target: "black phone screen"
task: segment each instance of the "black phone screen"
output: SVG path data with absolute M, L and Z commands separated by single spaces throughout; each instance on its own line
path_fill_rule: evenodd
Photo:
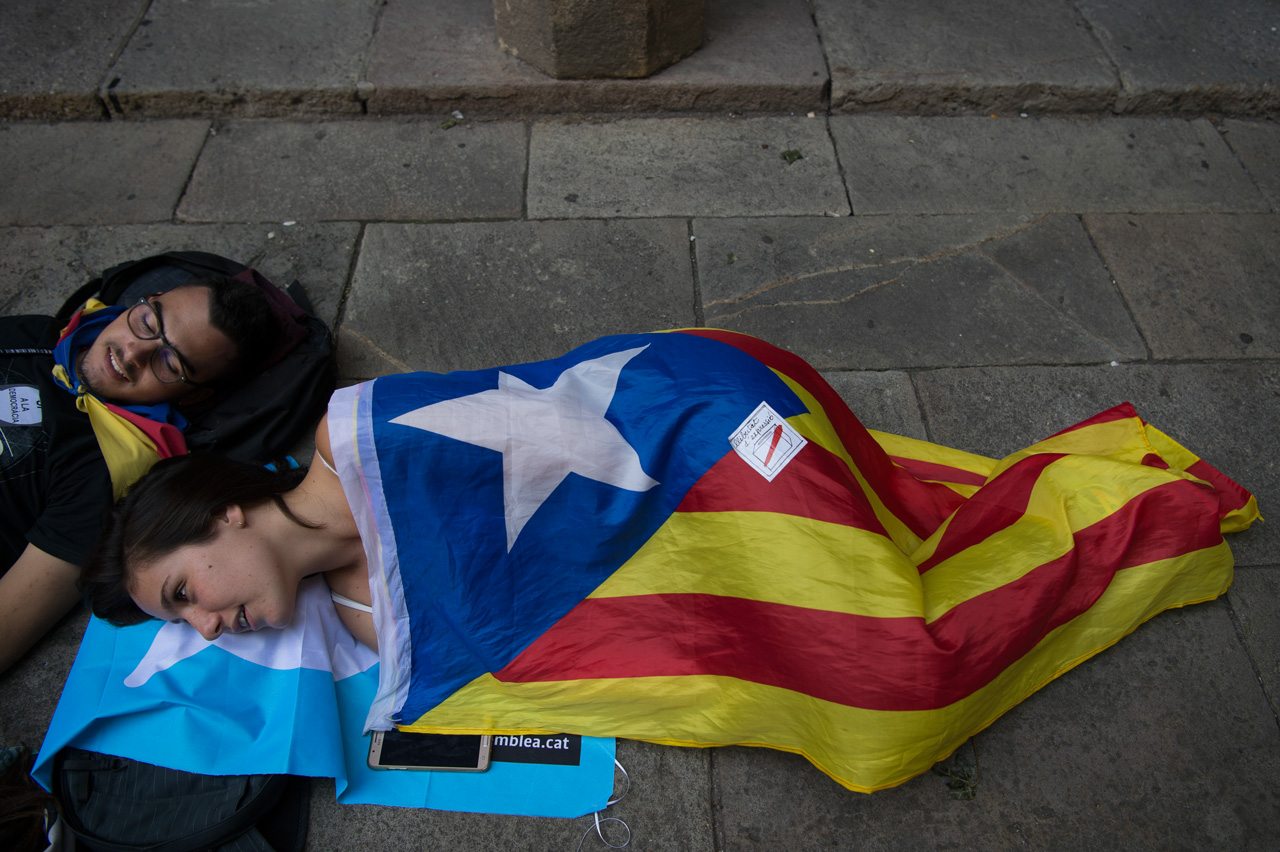
M 414 733 L 392 730 L 384 732 L 379 764 L 385 766 L 416 766 L 450 768 L 476 768 L 479 762 L 481 746 L 481 736 Z

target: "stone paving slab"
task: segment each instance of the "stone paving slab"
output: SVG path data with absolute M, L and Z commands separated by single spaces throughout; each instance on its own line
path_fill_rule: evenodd
M 196 221 L 394 220 L 512 218 L 522 215 L 526 131 L 521 123 L 464 123 L 443 130 L 439 121 L 386 120 L 382 121 L 273 122 L 239 121 L 220 127 L 200 158 L 177 214 L 181 220 Z
M 1280 351 L 1280 215 L 1159 215 L 1141 216 L 1108 214 L 1086 216 L 1087 226 L 1157 359 L 1234 358 L 1276 358 Z
M 1273 212 L 1280 212 L 1280 125 L 1274 121 L 1247 121 L 1229 120 L 1222 123 L 1226 139 L 1270 205 Z
M 363 111 L 355 92 L 380 0 L 152 0 L 136 33 L 110 73 L 102 95 L 114 113 L 128 116 L 355 114 Z
M 1099 264 L 1099 256 L 1080 218 L 1074 215 L 1046 215 L 1032 226 L 984 244 L 980 250 L 1010 276 L 1035 293 L 1042 302 L 1059 312 L 1064 320 L 1075 324 L 1106 346 L 1112 347 L 1121 359 L 1145 356 L 1147 349 L 1145 341 L 1136 329 L 1123 297 L 1106 269 Z
M 0 225 L 102 224 L 170 220 L 210 126 L 204 120 L 175 120 L 137 124 L 82 122 L 51 125 L 30 123 L 0 124 L 0 168 L 7 177 L 5 192 L 0 195 Z
M 1141 416 L 1255 494 L 1265 517 L 1280 503 L 1280 363 L 1271 361 L 1164 364 L 1121 364 L 1115 367 L 1007 367 L 922 371 L 913 376 L 932 441 L 989 456 L 1002 457 L 1121 402 L 1131 401 Z M 1262 523 L 1229 538 L 1238 565 L 1249 566 L 1280 564 L 1280 533 L 1274 523 Z
M 123 43 L 144 3 L 140 0 L 61 0 L 57 3 L 33 2 L 7 2 L 0 5 L 0 117 L 7 120 L 33 118 L 92 119 L 103 116 L 103 106 L 96 96 L 100 80 L 113 55 Z
M 1124 87 L 1116 105 L 1121 112 L 1213 112 L 1263 114 L 1274 112 L 1280 104 L 1280 15 L 1273 0 L 1235 0 L 1229 3 L 1203 3 L 1196 0 L 1126 0 L 1123 4 L 1104 0 L 1077 0 L 1076 4 L 1118 69 Z
M 55 314 L 65 298 L 76 288 L 119 263 L 168 251 L 197 250 L 223 255 L 256 268 L 283 289 L 296 280 L 300 281 L 318 316 L 333 326 L 355 249 L 358 226 L 355 222 L 287 227 L 276 225 L 129 225 L 96 227 L 0 228 L 0 312 L 6 315 L 29 313 Z
M 705 9 L 706 42 L 696 53 L 645 80 L 557 80 L 499 50 L 491 0 L 397 0 L 384 8 L 369 60 L 367 104 L 371 114 L 443 112 L 458 109 L 468 115 L 560 112 L 719 111 L 808 111 L 825 109 L 826 63 L 808 5 L 804 0 L 708 0 Z
M 813 5 L 830 62 L 833 113 L 876 110 L 918 114 L 1109 111 L 1120 87 L 1107 55 L 1090 32 L 1086 22 L 1071 4 L 1029 4 L 1022 0 L 992 0 L 958 6 L 933 0 L 902 0 L 849 3 L 842 0 L 820 0 Z
M 492 815 L 364 805 L 341 805 L 336 802 L 332 779 L 313 780 L 306 851 L 311 852 L 344 852 L 357 849 L 363 852 L 399 852 L 406 849 L 463 849 L 481 852 L 515 849 L 556 849 L 573 847 L 586 829 L 587 821 Z
M 1248 650 L 1258 677 L 1269 700 L 1272 711 L 1280 715 L 1280 611 L 1275 604 L 1280 598 L 1280 567 L 1272 566 L 1238 569 L 1228 597 L 1239 628 L 1240 639 Z
M 704 323 L 757 335 L 802 355 L 820 369 L 894 369 L 983 364 L 1105 362 L 1146 356 L 1145 348 L 1114 285 L 1076 216 L 1002 216 L 856 217 L 849 219 L 696 219 L 694 225 Z
M 38 751 L 52 717 L 65 680 L 70 671 L 88 623 L 88 611 L 74 610 L 9 669 L 0 675 L 0 741 L 13 745 L 22 744 Z
M 1236 636 L 1225 603 L 1221 600 L 1161 614 L 1120 642 L 1032 695 L 975 738 L 980 779 L 973 801 L 951 801 L 943 779 L 930 773 L 870 796 L 848 792 L 827 779 L 797 756 L 742 748 L 716 750 L 716 812 L 720 827 L 718 850 L 800 849 L 798 837 L 825 848 L 890 852 L 903 849 L 1045 850 L 1049 852 L 1120 849 L 1155 852 L 1177 849 L 1269 850 L 1274 840 L 1274 817 L 1280 804 L 1274 780 L 1280 767 L 1280 735 Z M 965 744 L 957 753 L 973 766 L 973 744 Z
M 677 748 L 630 740 L 617 740 L 617 759 L 626 771 L 630 783 L 616 775 L 614 797 L 626 792 L 621 802 L 602 811 L 602 817 L 616 817 L 629 825 L 635 845 L 627 847 L 657 850 L 709 850 L 717 848 L 713 815 L 710 810 L 715 749 Z M 628 835 L 617 825 L 605 826 L 604 837 L 614 844 L 622 843 Z M 583 848 L 600 850 L 603 845 L 593 831 Z M 577 825 L 592 824 L 586 820 L 579 820 Z
M 830 122 L 855 214 L 936 214 L 1013 211 L 1032 212 L 1263 212 L 1270 208 L 1212 124 L 1205 120 L 1116 117 L 1101 121 L 1095 119 L 959 117 L 834 116 Z
M 340 337 L 339 372 L 344 379 L 366 378 L 407 370 L 446 372 L 552 358 L 600 336 L 696 325 L 687 231 L 684 222 L 635 220 L 487 223 L 424 225 L 375 224 L 367 227 L 344 314 Z
M 927 437 L 915 391 L 908 374 L 901 371 L 824 372 L 823 376 L 867 428 L 925 440 Z
M 830 137 L 821 118 L 711 119 L 676 118 L 599 121 L 544 120 L 533 123 L 529 155 L 528 216 L 532 219 L 560 218 L 682 216 L 744 216 L 848 215 L 849 210 Z M 801 158 L 788 163 L 787 152 L 798 152 Z

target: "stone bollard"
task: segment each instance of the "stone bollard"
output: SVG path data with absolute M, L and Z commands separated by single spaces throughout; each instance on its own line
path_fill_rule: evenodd
M 548 74 L 559 79 L 647 77 L 697 50 L 702 45 L 704 0 L 494 0 L 495 20 L 500 48 Z

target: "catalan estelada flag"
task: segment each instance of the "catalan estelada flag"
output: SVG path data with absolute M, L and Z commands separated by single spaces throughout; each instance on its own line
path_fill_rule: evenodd
M 1233 561 L 1221 532 L 1245 528 L 1258 514 L 1251 495 L 1121 405 L 1001 461 L 866 430 L 831 388 L 801 359 L 756 339 L 724 331 L 695 330 L 603 338 L 555 360 L 474 372 L 391 376 L 342 390 L 330 402 L 329 425 L 337 466 L 366 544 L 381 654 L 379 690 L 365 725 L 441 732 L 580 733 L 690 746 L 759 745 L 800 753 L 849 789 L 870 791 L 899 783 L 927 769 L 1043 684 L 1110 645 L 1163 609 L 1215 598 L 1230 584 Z

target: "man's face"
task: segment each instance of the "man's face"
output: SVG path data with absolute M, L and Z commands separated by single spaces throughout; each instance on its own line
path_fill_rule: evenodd
M 210 291 L 204 287 L 188 287 L 150 298 L 161 319 L 164 339 L 141 340 L 130 328 L 127 310 L 102 330 L 94 344 L 80 355 L 77 367 L 78 378 L 95 396 L 114 403 L 151 405 L 163 402 L 176 402 L 202 391 L 191 383 L 208 383 L 222 376 L 231 365 L 236 353 L 235 346 L 227 336 L 210 325 L 208 305 Z M 166 343 L 180 356 L 184 374 L 190 381 L 162 382 L 152 368 L 152 355 Z

